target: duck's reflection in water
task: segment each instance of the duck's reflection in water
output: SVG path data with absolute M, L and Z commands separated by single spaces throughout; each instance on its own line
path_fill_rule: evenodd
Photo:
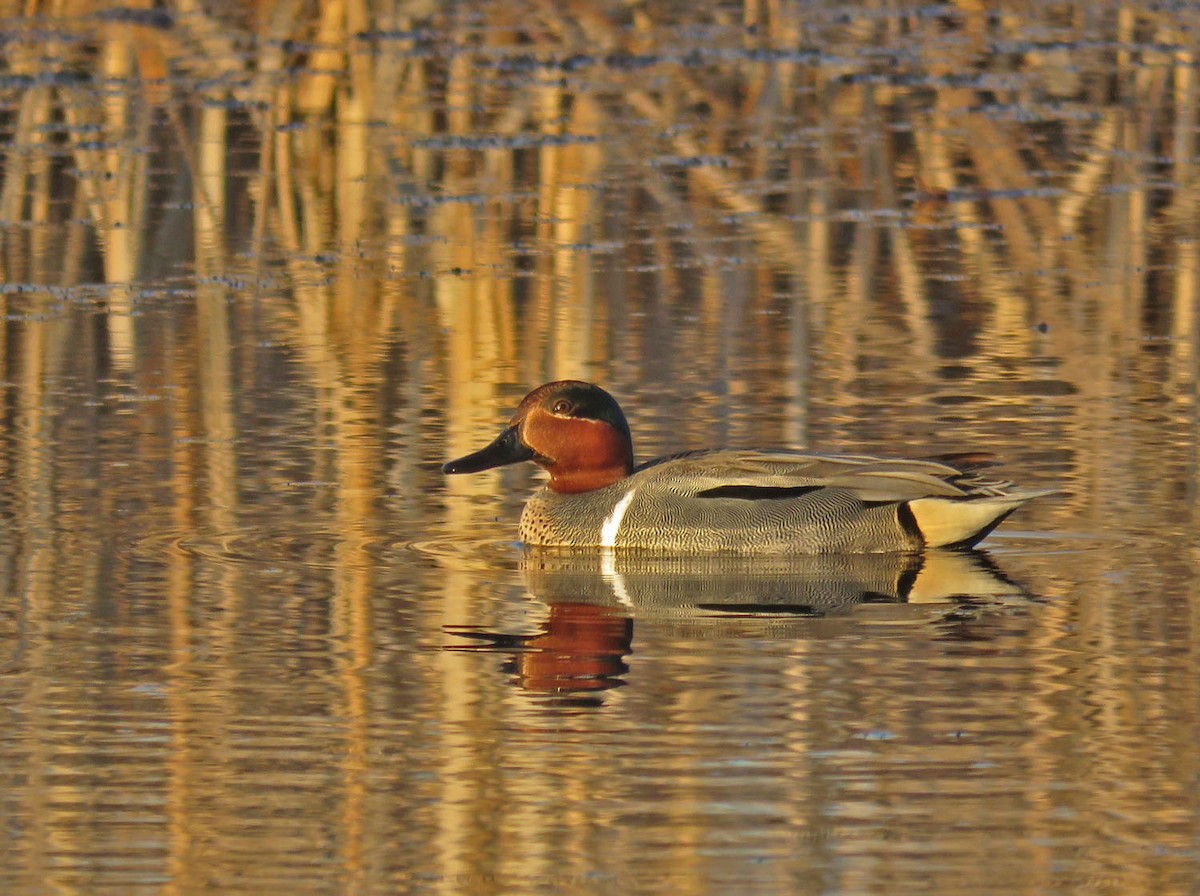
M 522 557 L 521 570 L 531 596 L 548 607 L 548 615 L 537 634 L 510 634 L 463 626 L 447 627 L 448 632 L 475 642 L 472 646 L 452 645 L 449 650 L 492 650 L 510 654 L 503 668 L 512 673 L 514 683 L 529 692 L 595 700 L 601 692 L 623 683 L 632 646 L 635 619 L 696 623 L 709 635 L 731 635 L 749 619 L 779 622 L 845 616 L 865 604 L 894 605 L 899 612 L 918 604 L 934 610 L 932 620 L 961 619 L 965 610 L 1009 599 L 1028 599 L 1026 592 L 1006 577 L 986 553 L 975 551 L 928 551 L 920 553 L 810 556 L 796 558 L 664 557 L 529 549 Z M 805 632 L 793 626 L 768 628 L 778 637 L 799 637 Z

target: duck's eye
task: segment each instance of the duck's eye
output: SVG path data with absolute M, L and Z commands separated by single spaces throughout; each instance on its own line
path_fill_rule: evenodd
M 569 416 L 574 409 L 573 403 L 567 399 L 558 399 L 553 405 L 551 410 L 555 415 L 564 416 Z

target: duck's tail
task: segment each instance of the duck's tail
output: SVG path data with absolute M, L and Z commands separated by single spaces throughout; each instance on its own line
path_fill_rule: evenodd
M 970 547 L 979 542 L 1012 513 L 1029 500 L 1055 493 L 1055 489 L 1047 490 L 1019 490 L 1000 495 L 981 495 L 962 497 L 923 497 L 906 502 L 926 547 Z

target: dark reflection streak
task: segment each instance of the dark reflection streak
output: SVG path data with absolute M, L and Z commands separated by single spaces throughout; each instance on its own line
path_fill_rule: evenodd
M 807 604 L 756 604 L 752 603 L 728 605 L 717 603 L 700 603 L 696 605 L 698 610 L 716 614 L 725 619 L 744 618 L 761 618 L 765 616 L 796 617 L 807 617 L 818 618 L 826 615 L 823 610 Z
M 539 637 L 539 634 L 527 635 L 515 635 L 474 630 L 465 625 L 443 626 L 444 633 L 459 637 L 478 640 L 485 643 L 466 645 L 448 645 L 443 649 L 454 652 L 470 652 L 502 649 L 515 651 L 525 649 L 536 649 L 525 647 L 530 640 Z
M 26 555 L 25 551 L 15 552 L 14 569 L 5 571 L 12 573 L 3 577 L 14 586 L 15 594 L 16 605 L 12 612 L 14 619 L 13 650 L 0 667 L 0 675 L 4 675 L 27 671 L 28 665 L 25 660 L 26 655 L 30 648 L 30 617 L 31 607 L 29 583 L 19 567 Z M 5 524 L 11 525 L 11 520 L 5 520 Z

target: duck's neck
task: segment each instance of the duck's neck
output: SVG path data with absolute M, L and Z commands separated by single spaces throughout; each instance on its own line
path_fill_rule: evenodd
M 622 461 L 614 464 L 600 467 L 574 468 L 566 468 L 559 464 L 549 465 L 547 469 L 551 477 L 548 486 L 552 491 L 562 494 L 574 494 L 586 492 L 606 487 L 624 478 L 630 472 L 629 465 Z

